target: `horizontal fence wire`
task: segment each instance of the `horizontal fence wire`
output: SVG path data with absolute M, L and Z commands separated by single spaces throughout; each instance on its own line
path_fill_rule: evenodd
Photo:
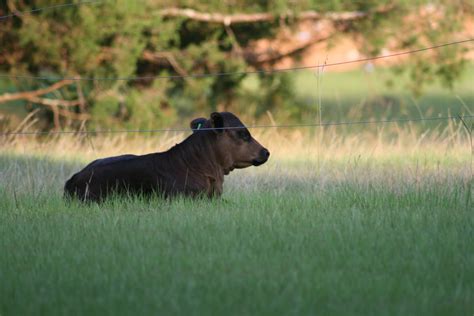
M 258 70 L 234 72 L 220 72 L 196 74 L 161 76 L 163 75 L 149 76 L 115 77 L 71 77 L 39 76 L 15 75 L 1 74 L 0 78 L 24 79 L 57 81 L 60 80 L 83 81 L 134 81 L 158 79 L 176 79 L 197 78 L 216 77 L 236 75 L 261 74 L 270 74 L 302 70 L 322 68 L 372 61 L 406 55 L 409 55 L 426 51 L 433 50 L 449 46 L 462 44 L 474 41 L 474 37 L 469 39 L 466 39 L 412 50 L 390 54 L 345 61 L 306 66 L 294 67 L 269 70 Z
M 222 130 L 251 129 L 286 128 L 295 128 L 318 127 L 350 125 L 384 124 L 389 123 L 417 122 L 428 121 L 453 120 L 458 119 L 462 121 L 466 119 L 474 118 L 474 115 L 460 115 L 456 116 L 446 116 L 423 118 L 415 118 L 379 120 L 353 121 L 327 122 L 321 123 L 296 124 L 274 125 L 257 125 L 216 128 L 202 128 L 198 129 L 184 128 L 158 129 L 140 130 L 99 130 L 89 131 L 85 130 L 73 131 L 60 131 L 38 132 L 12 132 L 0 133 L 0 137 L 10 136 L 33 135 L 55 135 L 68 134 L 72 135 L 91 134 L 107 134 L 130 133 L 150 133 L 173 132 L 205 131 L 216 130 Z
M 55 5 L 48 6 L 34 9 L 25 11 L 15 11 L 12 13 L 7 15 L 1 16 L 0 15 L 0 20 L 5 20 L 9 18 L 15 17 L 19 17 L 41 11 L 49 10 L 74 6 L 87 5 L 100 4 L 104 2 L 103 0 L 92 0 L 90 1 L 83 1 L 72 3 L 67 3 Z

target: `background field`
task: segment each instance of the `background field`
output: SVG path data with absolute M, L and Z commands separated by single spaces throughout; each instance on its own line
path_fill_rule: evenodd
M 254 118 L 252 113 L 256 112 L 263 101 L 259 95 L 258 76 L 250 76 L 245 80 L 242 90 L 242 100 L 235 105 L 235 110 L 248 124 L 259 122 L 264 124 L 273 123 L 285 124 L 292 123 L 310 123 L 319 122 L 320 102 L 321 106 L 322 121 L 341 121 L 375 119 L 419 118 L 453 115 L 474 115 L 474 93 L 473 89 L 474 75 L 474 65 L 469 64 L 464 71 L 459 81 L 455 82 L 452 89 L 443 88 L 436 82 L 427 85 L 422 95 L 415 97 L 408 88 L 409 81 L 407 76 L 395 76 L 393 71 L 387 68 L 375 67 L 370 73 L 362 69 L 343 72 L 334 72 L 328 69 L 321 73 L 313 71 L 302 71 L 289 74 L 288 83 L 294 91 L 294 95 L 289 96 L 288 107 L 272 106 L 269 100 L 266 105 L 276 122 L 271 122 L 265 112 L 258 120 Z M 18 125 L 28 113 L 25 101 L 16 101 L 0 105 L 0 114 L 8 115 L 14 126 Z M 15 91 L 15 84 L 5 79 L 0 79 L 0 91 Z M 195 116 L 188 116 L 184 115 L 174 126 L 179 127 L 187 126 L 187 122 L 183 122 L 183 118 L 190 120 Z M 157 121 L 147 129 L 160 127 L 169 129 L 169 125 L 162 126 Z M 357 127 L 352 127 L 346 132 L 361 131 L 365 130 Z M 447 121 L 439 121 L 441 126 L 447 126 Z M 29 129 L 41 126 L 38 122 Z M 424 125 L 415 125 L 423 130 Z M 22 90 L 32 89 L 25 86 Z M 387 85 L 391 80 L 394 85 Z M 105 126 L 97 126 L 98 130 Z M 203 111 L 202 115 L 210 114 Z M 109 129 L 124 129 L 119 127 Z M 136 125 L 129 128 L 136 129 Z
M 322 121 L 364 120 L 368 118 L 381 118 L 385 119 L 423 117 L 431 117 L 474 113 L 474 92 L 473 88 L 474 76 L 474 65 L 468 64 L 459 81 L 455 82 L 452 90 L 443 88 L 436 82 L 427 85 L 422 95 L 416 97 L 408 87 L 409 81 L 408 76 L 395 76 L 393 69 L 374 66 L 370 72 L 363 69 L 341 72 L 337 72 L 338 68 L 328 68 L 322 72 L 314 71 L 304 71 L 292 73 L 289 82 L 295 92 L 292 102 L 301 114 L 297 121 L 308 122 L 319 121 L 319 104 L 322 104 Z M 249 96 L 249 101 L 242 106 L 242 110 L 259 106 L 252 99 L 256 93 L 256 76 L 246 79 L 244 86 Z M 274 108 L 271 112 L 276 117 L 285 117 L 285 112 L 291 112 L 291 108 Z M 440 122 L 443 126 L 448 122 Z

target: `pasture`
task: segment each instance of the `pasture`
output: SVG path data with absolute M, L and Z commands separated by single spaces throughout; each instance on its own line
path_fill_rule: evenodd
M 171 5 L 165 1 L 99 1 L 18 1 L 0 3 L 0 35 L 3 50 L 0 59 L 0 316 L 21 315 L 474 315 L 474 70 L 472 47 L 473 6 L 464 1 L 239 1 L 186 1 Z M 213 113 L 210 120 L 196 120 L 197 135 L 168 154 L 95 165 L 69 183 L 67 191 L 96 199 L 108 188 L 153 192 L 158 182 L 163 194 L 183 190 L 191 194 L 221 194 L 222 173 L 252 164 L 225 177 L 223 195 L 219 198 L 112 196 L 103 203 L 64 200 L 63 189 L 66 180 L 94 159 L 127 154 L 142 154 L 165 151 L 189 135 L 189 121 L 215 112 L 231 111 L 247 125 L 260 147 L 246 131 L 222 131 L 222 127 L 243 127 L 233 115 Z M 212 126 L 217 132 L 201 130 Z
M 223 199 L 217 200 L 164 200 L 114 199 L 100 205 L 66 204 L 62 198 L 62 184 L 75 171 L 93 158 L 126 152 L 142 153 L 166 149 L 183 138 L 186 134 L 143 136 L 115 136 L 95 138 L 64 136 L 37 143 L 20 136 L 3 143 L 0 158 L 0 315 L 56 314 L 119 315 L 125 314 L 246 315 L 469 315 L 474 312 L 474 225 L 472 160 L 467 133 L 460 123 L 452 121 L 441 131 L 436 123 L 425 123 L 426 132 L 420 135 L 411 124 L 366 127 L 357 134 L 340 133 L 337 128 L 306 130 L 254 130 L 253 135 L 272 152 L 271 160 L 261 167 L 235 171 L 225 179 Z

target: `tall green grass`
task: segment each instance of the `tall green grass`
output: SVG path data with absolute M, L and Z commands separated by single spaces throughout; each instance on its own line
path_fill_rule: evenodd
M 172 202 L 115 201 L 101 206 L 66 206 L 58 197 L 24 198 L 15 205 L 1 203 L 10 210 L 1 214 L 2 282 L 0 286 L 2 315 L 46 314 L 95 314 L 99 315 L 144 314 L 272 314 L 443 315 L 470 315 L 473 311 L 474 258 L 473 215 L 464 203 L 465 188 L 459 182 L 447 192 L 440 187 L 395 194 L 382 189 L 369 192 L 351 187 L 338 188 L 325 195 L 302 194 L 298 192 L 235 195 L 219 202 L 179 200 Z
M 25 146 L 24 152 L 7 148 L 0 156 L 0 315 L 75 314 L 100 315 L 152 314 L 177 315 L 471 315 L 474 311 L 474 221 L 472 168 L 466 143 L 460 142 L 455 146 L 436 144 L 430 149 L 417 144 L 407 148 L 393 145 L 336 142 L 336 147 L 325 147 L 327 152 L 303 155 L 305 146 L 290 139 L 292 146 L 284 146 L 293 159 L 286 158 L 276 147 L 269 163 L 260 167 L 236 171 L 226 179 L 224 197 L 217 200 L 193 200 L 181 198 L 172 201 L 131 199 L 114 199 L 102 204 L 65 203 L 61 196 L 64 181 L 94 155 L 101 156 L 90 149 L 69 152 L 70 159 L 55 156 L 52 150 L 36 154 L 33 146 Z

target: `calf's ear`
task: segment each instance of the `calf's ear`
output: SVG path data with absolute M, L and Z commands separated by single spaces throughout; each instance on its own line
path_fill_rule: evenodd
M 211 115 L 211 119 L 210 120 L 212 129 L 213 128 L 218 128 L 213 131 L 216 133 L 223 133 L 224 130 L 222 129 L 224 126 L 224 120 L 221 114 L 217 112 L 213 112 Z
M 208 120 L 204 118 L 196 118 L 190 122 L 190 127 L 193 131 L 193 133 L 200 129 L 205 128 L 207 128 L 206 123 L 207 125 Z

